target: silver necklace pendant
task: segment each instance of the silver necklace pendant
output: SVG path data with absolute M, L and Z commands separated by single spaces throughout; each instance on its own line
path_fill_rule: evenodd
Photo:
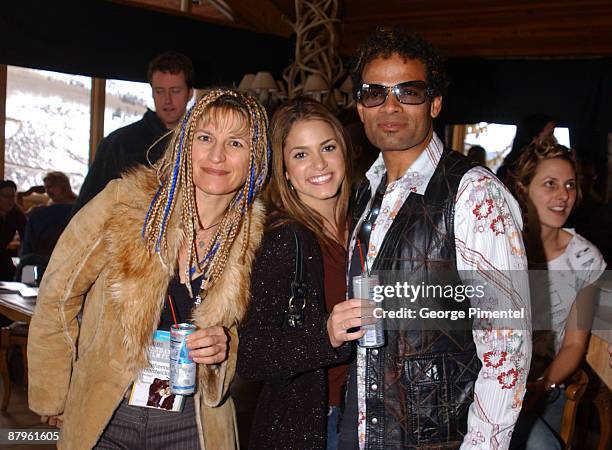
M 199 294 L 194 298 L 194 302 L 195 306 L 199 306 L 200 305 L 202 300 L 200 294 Z

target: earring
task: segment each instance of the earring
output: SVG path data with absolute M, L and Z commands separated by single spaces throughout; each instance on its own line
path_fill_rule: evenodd
M 288 180 L 287 179 L 290 190 L 294 191 L 295 193 L 295 189 L 291 182 Z

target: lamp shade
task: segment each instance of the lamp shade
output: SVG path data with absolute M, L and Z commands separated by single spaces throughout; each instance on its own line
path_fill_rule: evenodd
M 238 87 L 238 90 L 242 92 L 246 91 L 250 89 L 252 84 L 255 77 L 255 75 L 250 73 L 244 75 Z
M 260 90 L 274 91 L 278 90 L 278 87 L 274 79 L 274 78 L 270 72 L 258 72 L 255 76 L 253 81 L 249 89 L 255 90 L 262 91 Z
M 329 90 L 329 88 L 327 84 L 321 75 L 317 74 L 310 74 L 307 78 L 303 90 L 305 92 L 325 92 Z

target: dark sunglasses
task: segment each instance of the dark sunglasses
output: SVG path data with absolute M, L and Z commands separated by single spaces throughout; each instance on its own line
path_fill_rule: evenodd
M 401 104 L 415 105 L 419 105 L 423 103 L 431 96 L 432 92 L 425 81 L 417 80 L 415 81 L 408 81 L 397 84 L 393 86 L 386 86 L 378 84 L 370 84 L 364 83 L 357 92 L 357 99 L 364 107 L 374 107 L 382 105 L 386 101 L 389 90 Z

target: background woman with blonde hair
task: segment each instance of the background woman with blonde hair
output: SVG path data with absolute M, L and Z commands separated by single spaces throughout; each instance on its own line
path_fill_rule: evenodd
M 53 171 L 46 174 L 43 180 L 45 192 L 49 196 L 50 200 L 47 205 L 35 207 L 29 211 L 25 231 L 20 250 L 20 262 L 17 268 L 16 280 L 21 281 L 27 277 L 22 277 L 23 267 L 28 266 L 36 266 L 36 282 L 40 281 L 45 271 L 53 250 L 60 236 L 70 220 L 72 205 L 77 198 L 72 190 L 68 176 L 61 171 Z
M 250 267 L 263 232 L 264 210 L 257 197 L 266 178 L 268 161 L 267 122 L 266 112 L 254 99 L 230 90 L 214 90 L 203 97 L 184 117 L 160 161 L 152 168 L 140 167 L 115 180 L 75 215 L 57 244 L 41 286 L 29 336 L 29 405 L 48 424 L 61 426 L 59 447 L 70 449 L 98 448 L 181 449 L 211 448 L 232 450 L 237 447 L 234 408 L 227 392 L 234 375 L 237 343 L 236 328 L 248 307 Z M 198 329 L 186 338 L 191 360 L 198 364 L 195 395 L 185 397 L 182 411 L 173 412 L 134 405 L 132 387 L 152 365 L 154 333 L 181 322 L 193 322 Z
M 294 448 L 315 449 L 335 448 L 337 440 L 337 410 L 346 373 L 345 362 L 352 352 L 348 342 L 361 337 L 362 331 L 349 333 L 347 329 L 362 325 L 361 317 L 363 302 L 359 300 L 346 301 L 346 266 L 347 212 L 350 193 L 350 161 L 348 144 L 342 127 L 336 117 L 320 103 L 309 99 L 297 99 L 277 110 L 271 122 L 272 174 L 267 194 L 273 210 L 253 270 L 250 307 L 240 333 L 238 371 L 243 378 L 263 381 L 249 445 L 250 449 Z M 297 276 L 299 263 L 303 263 L 304 285 Z
M 77 197 L 72 190 L 70 181 L 67 175 L 60 171 L 51 171 L 46 174 L 43 180 L 45 191 L 50 198 L 52 204 L 62 204 L 60 203 L 70 204 L 74 203 Z
M 584 357 L 590 331 L 590 314 L 596 288 L 593 284 L 603 273 L 606 263 L 596 247 L 573 230 L 563 226 L 580 197 L 573 151 L 557 143 L 553 136 L 533 142 L 522 150 L 512 172 L 513 190 L 523 210 L 526 248 L 532 280 L 531 296 L 534 337 L 533 354 L 525 403 L 512 437 L 511 449 L 562 449 L 558 435 L 565 402 L 565 393 L 560 387 L 579 367 Z M 540 289 L 548 284 L 548 289 Z

